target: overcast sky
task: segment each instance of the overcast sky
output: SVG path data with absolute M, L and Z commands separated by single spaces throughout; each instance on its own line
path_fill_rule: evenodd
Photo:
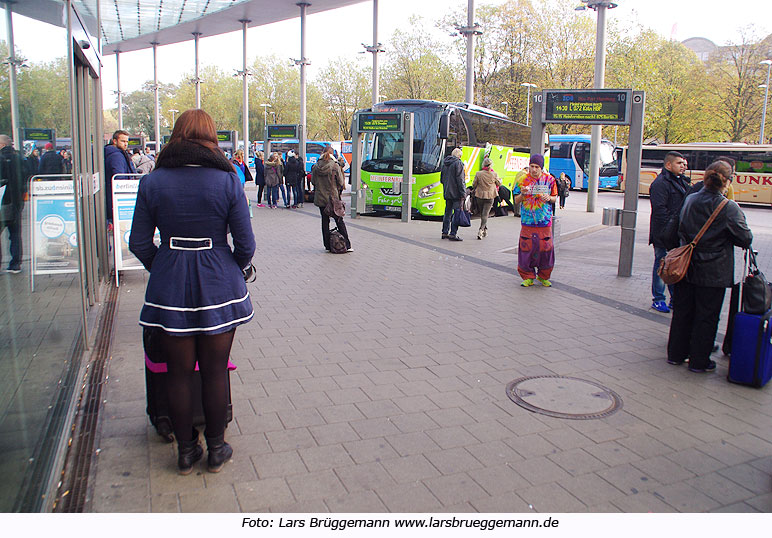
M 683 40 L 690 37 L 706 37 L 720 45 L 738 39 L 739 29 L 753 23 L 759 36 L 772 33 L 771 0 L 736 0 L 730 4 L 723 0 L 618 0 L 619 7 L 608 11 L 608 18 L 626 26 L 637 21 L 667 37 Z M 307 56 L 312 63 L 309 72 L 310 78 L 332 58 L 357 56 L 362 62 L 371 63 L 371 54 L 355 55 L 363 49 L 362 44 L 372 42 L 372 2 L 364 3 L 320 14 L 309 15 L 307 31 Z M 390 36 L 395 29 L 407 29 L 407 20 L 412 15 L 424 16 L 430 26 L 450 9 L 467 6 L 467 0 L 379 0 L 379 39 L 388 49 Z M 275 54 L 282 60 L 299 57 L 299 18 L 248 30 L 248 59 L 250 63 L 256 56 Z M 50 60 L 65 55 L 63 31 L 16 15 L 14 19 L 16 45 L 30 61 Z M 242 60 L 241 30 L 230 34 L 201 38 L 200 43 L 200 65 L 216 65 L 228 71 L 240 69 Z M 158 48 L 159 78 L 161 82 L 179 82 L 184 74 L 193 72 L 194 63 L 193 46 L 191 42 L 165 46 Z M 148 50 L 121 54 L 121 91 L 129 92 L 140 88 L 143 82 L 153 78 L 152 51 Z M 103 81 L 104 107 L 115 107 L 116 72 L 114 54 L 104 57 Z M 476 4 L 502 4 L 503 0 L 477 0 Z M 0 24 L 0 36 L 5 40 L 6 24 Z M 593 11 L 583 16 L 595 16 Z

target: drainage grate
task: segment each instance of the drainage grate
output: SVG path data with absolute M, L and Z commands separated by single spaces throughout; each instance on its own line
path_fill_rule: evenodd
M 516 379 L 508 384 L 506 390 L 508 397 L 518 405 L 530 411 L 558 418 L 582 420 L 603 418 L 612 414 L 622 408 L 622 400 L 615 392 L 595 382 L 571 377 L 559 376 L 535 376 Z
M 53 512 L 82 513 L 86 505 L 88 480 L 90 471 L 101 400 L 102 389 L 106 381 L 106 369 L 108 362 L 118 295 L 118 288 L 110 285 L 101 317 L 90 363 L 87 367 L 83 386 L 78 404 L 77 413 L 73 424 L 70 441 L 62 473 L 62 478 L 53 508 Z

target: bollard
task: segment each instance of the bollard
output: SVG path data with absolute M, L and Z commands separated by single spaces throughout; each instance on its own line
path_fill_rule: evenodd
M 621 210 L 617 208 L 610 208 L 606 207 L 608 208 L 603 208 L 602 224 L 608 226 L 619 226 L 621 218 Z

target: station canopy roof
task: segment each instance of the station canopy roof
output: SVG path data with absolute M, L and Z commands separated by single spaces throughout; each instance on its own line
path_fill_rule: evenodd
M 199 32 L 203 38 L 242 29 L 241 20 L 250 20 L 248 27 L 260 26 L 298 17 L 300 13 L 299 0 L 101 0 L 101 23 L 102 53 L 107 54 L 150 48 L 152 42 L 164 45 L 191 40 L 193 32 Z M 25 0 L 12 6 L 15 13 L 63 26 L 65 0 Z M 307 14 L 317 13 L 359 3 L 366 0 L 308 0 Z M 91 27 L 96 18 L 97 0 L 71 0 L 87 27 Z

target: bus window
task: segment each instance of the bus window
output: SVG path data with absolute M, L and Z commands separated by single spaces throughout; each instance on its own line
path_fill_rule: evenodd
M 446 153 L 448 156 L 455 147 L 469 146 L 469 138 L 468 131 L 462 116 L 458 110 L 452 112 L 450 118 L 448 142 L 446 146 Z
M 557 143 L 553 143 L 550 147 L 550 158 L 557 158 L 566 159 L 571 158 L 570 153 L 572 143 L 568 142 L 559 142 Z
M 574 147 L 574 155 L 576 163 L 581 167 L 585 174 L 589 175 L 589 144 L 585 142 L 577 142 Z

